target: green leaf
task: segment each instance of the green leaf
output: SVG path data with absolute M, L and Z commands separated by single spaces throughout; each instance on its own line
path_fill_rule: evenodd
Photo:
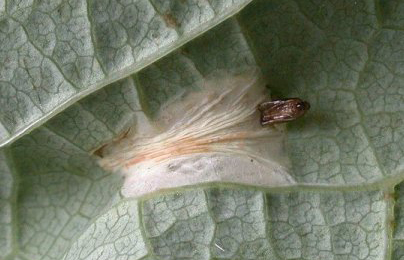
M 117 205 L 96 220 L 72 246 L 65 259 L 119 259 L 123 258 L 140 259 L 147 255 L 156 259 L 332 259 L 337 255 L 341 257 L 355 257 L 359 259 L 383 259 L 387 246 L 385 238 L 386 203 L 382 192 L 326 192 L 320 194 L 316 192 L 295 192 L 287 194 L 277 194 L 231 189 L 212 189 L 198 190 L 174 194 L 144 201 L 138 205 L 138 201 L 126 201 Z M 138 224 L 143 220 L 143 226 Z
M 215 27 L 218 22 L 232 15 L 247 3 L 239 1 L 138 1 L 127 6 L 127 1 L 72 1 L 23 3 L 8 0 L 0 9 L 3 19 L 0 34 L 8 35 L 0 53 L 7 66 L 1 67 L 1 115 L 14 123 L 2 123 L 3 143 L 11 143 L 28 129 L 36 129 L 0 151 L 0 259 L 144 259 L 402 259 L 404 255 L 404 194 L 403 190 L 404 160 L 404 76 L 402 72 L 404 61 L 403 1 L 276 1 L 256 0 L 237 14 Z M 210 115 L 189 126 L 189 137 L 226 133 L 238 134 L 242 130 L 265 131 L 269 136 L 249 139 L 240 147 L 238 143 L 213 141 L 213 151 L 195 153 L 201 164 L 189 163 L 173 152 L 166 164 L 150 160 L 153 171 L 142 168 L 109 171 L 103 162 L 130 154 L 135 136 L 146 139 L 170 133 L 182 137 L 177 130 L 189 123 L 180 121 L 195 109 L 200 109 L 205 97 L 210 101 L 255 77 L 260 70 L 273 97 L 299 97 L 310 102 L 311 108 L 304 117 L 287 124 L 287 129 L 254 128 L 258 121 L 212 130 L 211 122 L 228 122 L 225 111 L 229 114 L 239 110 L 227 106 L 236 96 L 225 95 Z M 153 40 L 153 31 L 165 36 L 178 35 L 168 42 Z M 62 94 L 56 95 L 40 86 L 56 86 Z M 209 156 L 219 151 L 233 161 Z M 272 162 L 259 169 L 262 157 Z M 131 21 L 149 21 L 138 28 Z M 173 147 L 161 145 L 157 151 L 166 151 Z M 138 16 L 129 16 L 135 13 L 129 6 L 137 6 Z M 263 88 L 261 75 L 256 86 Z M 78 101 L 81 96 L 99 90 Z
M 403 257 L 404 255 L 404 250 L 403 252 L 404 244 L 404 190 L 403 188 L 404 186 L 402 182 L 401 184 L 397 185 L 395 197 L 396 201 L 396 205 L 394 215 L 394 219 L 390 219 L 390 224 L 394 230 L 393 237 L 393 244 L 392 248 L 393 248 L 392 258 L 395 259 L 399 259 Z
M 8 144 L 20 136 L 38 126 L 65 108 L 92 92 L 129 75 L 136 72 L 204 32 L 238 11 L 250 1 L 246 0 L 223 0 L 210 2 L 193 0 L 185 2 L 152 0 L 130 1 L 86 1 L 82 0 L 64 1 L 32 1 L 24 2 L 9 0 L 0 5 L 0 41 L 1 45 L 0 60 L 0 92 L 0 145 Z

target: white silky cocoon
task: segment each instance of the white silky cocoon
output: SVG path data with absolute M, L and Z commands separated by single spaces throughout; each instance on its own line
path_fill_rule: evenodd
M 253 68 L 243 73 L 236 75 L 220 71 L 214 73 L 203 79 L 201 90 L 186 93 L 167 103 L 152 122 L 144 116 L 137 117 L 137 123 L 125 137 L 106 145 L 103 150 L 104 156 L 99 162 L 102 167 L 124 175 L 125 179 L 122 189 L 123 197 L 135 197 L 162 190 L 191 185 L 218 182 L 269 187 L 289 186 L 296 183 L 288 173 L 287 169 L 289 164 L 283 148 L 285 133 L 284 127 L 262 127 L 260 123 L 260 114 L 257 110 L 258 104 L 269 99 L 264 80 L 258 69 Z

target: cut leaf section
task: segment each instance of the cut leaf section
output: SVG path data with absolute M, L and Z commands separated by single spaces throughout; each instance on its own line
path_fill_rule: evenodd
M 142 259 L 147 255 L 147 259 L 295 259 L 332 259 L 337 256 L 362 259 L 384 259 L 388 243 L 386 221 L 386 208 L 388 204 L 382 192 L 314 192 L 268 193 L 240 188 L 235 189 L 225 188 L 197 189 L 151 198 L 141 202 L 134 200 L 125 201 L 113 207 L 94 222 L 72 246 L 64 259 L 69 260 L 106 258 L 111 259 Z
M 74 0 L 76 1 L 29 2 L 9 1 L 5 7 L 0 4 L 0 78 L 0 146 L 8 144 L 23 134 L 38 126 L 68 106 L 91 92 L 137 71 L 163 56 L 242 9 L 249 1 L 237 1 L 221 0 L 211 5 L 209 1 L 153 1 L 149 0 L 133 1 L 95 1 Z
M 401 183 L 396 187 L 395 192 L 390 196 L 395 200 L 394 215 L 389 221 L 389 223 L 394 231 L 393 236 L 393 241 L 392 245 L 393 249 L 392 259 L 404 259 L 404 184 Z
M 17 178 L 14 174 L 9 154 L 5 151 L 0 151 L 0 219 L 0 259 L 6 258 L 9 255 L 11 255 L 17 246 L 15 243 L 17 225 L 17 221 L 15 218 L 15 211 L 17 200 L 16 201 Z
M 269 87 L 274 95 L 285 97 L 297 96 L 309 101 L 311 105 L 311 110 L 304 119 L 289 125 L 287 146 L 292 164 L 292 175 L 298 182 L 337 185 L 374 182 L 382 179 L 386 176 L 397 178 L 403 170 L 404 155 L 403 114 L 403 91 L 404 79 L 402 71 L 404 34 L 397 20 L 399 1 L 379 2 L 384 12 L 380 13 L 378 1 L 340 1 L 336 3 L 324 0 L 321 5 L 308 1 L 265 1 L 257 0 L 237 16 L 244 32 L 248 35 L 249 43 L 260 67 L 268 79 Z M 397 21 L 397 28 L 391 28 L 392 21 Z M 389 24 L 387 29 L 384 21 Z
M 13 149 L 16 167 L 19 177 L 17 213 L 14 217 L 18 226 L 18 250 L 17 255 L 27 256 L 31 259 L 60 259 L 61 255 L 67 248 L 70 242 L 76 237 L 91 223 L 91 219 L 118 197 L 121 180 L 119 176 L 104 172 L 93 161 L 86 152 L 51 130 L 42 128 L 21 139 Z
M 70 248 L 70 249 L 63 259 L 67 260 L 74 259 L 142 259 L 148 252 L 145 240 L 142 235 L 138 207 L 136 201 L 131 201 L 127 202 L 123 202 L 112 208 L 107 212 L 102 215 L 92 224 L 85 231 Z
M 9 194 L 10 185 L 15 182 L 10 182 L 10 176 L 6 170 L 12 168 L 13 180 L 18 180 L 18 195 L 16 187 L 12 188 L 15 193 L 12 201 L 5 197 L 2 204 L 11 204 L 14 210 L 2 212 L 2 228 L 12 227 L 11 237 L 4 232 L 4 246 L 12 244 L 14 249 L 11 255 L 34 259 L 61 259 L 67 248 L 88 226 L 94 217 L 120 199 L 119 191 L 123 181 L 120 176 L 103 171 L 89 154 L 94 147 L 100 145 L 122 131 L 125 131 L 128 124 L 133 125 L 138 108 L 133 97 L 136 93 L 131 80 L 122 80 L 102 90 L 98 91 L 97 95 L 89 95 L 85 104 L 79 102 L 67 110 L 59 117 L 52 120 L 47 124 L 25 136 L 13 145 L 2 165 L 2 193 Z M 8 219 L 12 219 L 14 224 L 10 225 Z M 7 166 L 14 162 L 15 167 Z M 101 100 L 104 105 L 100 108 Z

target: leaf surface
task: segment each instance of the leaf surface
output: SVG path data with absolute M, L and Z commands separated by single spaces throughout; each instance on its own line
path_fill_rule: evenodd
M 140 70 L 160 58 L 237 12 L 250 1 L 246 0 L 196 1 L 163 1 L 157 0 L 123 1 L 94 0 L 90 1 L 79 0 L 63 1 L 20 1 L 8 0 L 0 4 L 0 42 L 2 47 L 0 53 L 0 142 L 0 146 L 10 143 L 25 133 L 37 127 L 62 110 L 92 92 Z
M 402 66 L 404 63 L 402 1 L 324 1 L 317 4 L 310 1 L 256 1 L 221 24 L 181 47 L 178 45 L 168 50 L 156 46 L 155 52 L 164 57 L 153 63 L 154 58 L 135 68 L 139 61 L 127 61 L 138 56 L 126 55 L 122 46 L 131 46 L 132 43 L 119 34 L 119 19 L 124 19 L 110 2 L 87 2 L 97 6 L 96 9 L 86 8 L 105 14 L 92 16 L 101 21 L 89 23 L 93 32 L 114 31 L 116 35 L 103 34 L 91 55 L 91 70 L 76 73 L 84 73 L 87 80 L 96 75 L 93 64 L 99 63 L 104 78 L 114 82 L 79 101 L 73 98 L 66 103 L 70 107 L 0 152 L 0 259 L 403 259 L 403 218 L 404 117 Z M 204 78 L 218 70 L 237 75 L 252 67 L 259 67 L 268 82 L 268 89 L 273 97 L 298 97 L 310 101 L 312 109 L 302 118 L 288 124 L 284 154 L 290 159 L 290 174 L 296 183 L 281 186 L 252 187 L 242 183 L 206 183 L 190 187 L 171 188 L 170 192 L 158 192 L 140 198 L 122 198 L 122 176 L 103 170 L 97 163 L 99 149 L 112 140 L 122 140 L 129 129 L 144 129 L 162 128 L 164 123 L 155 120 L 171 103 L 180 102 L 181 96 L 202 90 Z M 33 12 L 31 7 L 19 8 L 18 19 L 8 11 L 14 5 L 9 0 L 0 11 L 10 13 L 8 27 L 23 24 Z M 62 81 L 60 87 L 67 86 L 64 77 L 56 77 L 65 68 L 51 53 L 42 59 L 32 59 L 44 66 L 59 66 L 59 69 L 49 73 Z M 175 32 L 186 35 L 192 22 L 175 25 L 169 16 L 166 22 Z M 153 4 L 154 10 L 164 13 L 169 8 L 165 1 L 137 2 L 137 4 Z M 203 7 L 191 9 L 183 19 L 200 17 L 191 10 L 204 10 Z M 209 5 L 214 10 L 224 10 L 227 4 Z M 26 43 L 47 42 L 44 35 Z M 114 44 L 117 52 L 107 57 L 108 50 Z M 67 73 L 70 81 L 84 80 Z M 83 86 L 91 87 L 90 81 L 80 81 Z M 162 15 L 150 16 L 150 19 L 164 19 Z M 96 27 L 104 18 L 106 27 Z M 36 109 L 24 110 L 35 116 Z M 36 46 L 39 54 L 45 51 Z M 88 60 L 78 55 L 80 61 Z M 15 55 L 8 51 L 4 55 Z

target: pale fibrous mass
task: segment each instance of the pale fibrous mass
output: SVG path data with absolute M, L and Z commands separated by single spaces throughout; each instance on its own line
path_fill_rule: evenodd
M 295 182 L 287 173 L 288 161 L 283 151 L 284 130 L 280 128 L 263 128 L 260 123 L 260 114 L 256 107 L 268 98 L 268 93 L 262 76 L 258 68 L 252 68 L 246 72 L 239 74 L 217 71 L 202 79 L 201 88 L 195 91 L 185 92 L 173 99 L 165 105 L 154 119 L 150 121 L 146 119 L 134 126 L 122 137 L 102 147 L 102 156 L 99 160 L 100 165 L 110 171 L 117 172 L 125 176 L 125 182 L 121 192 L 127 197 L 138 196 L 151 191 L 194 184 L 201 182 L 222 182 L 241 183 L 254 185 L 275 186 L 289 185 Z

